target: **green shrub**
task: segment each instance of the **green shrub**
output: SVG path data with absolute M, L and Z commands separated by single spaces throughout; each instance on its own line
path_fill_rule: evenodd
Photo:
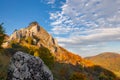
M 99 78 L 99 80 L 108 80 L 108 78 L 104 73 L 100 73 Z
M 83 74 L 79 72 L 75 72 L 71 75 L 69 80 L 86 80 L 86 76 Z
M 40 48 L 41 49 L 37 50 L 39 54 L 39 56 L 49 68 L 52 68 L 54 64 L 54 55 L 53 57 L 52 53 L 50 53 L 49 49 L 48 49 L 44 47 L 40 47 Z

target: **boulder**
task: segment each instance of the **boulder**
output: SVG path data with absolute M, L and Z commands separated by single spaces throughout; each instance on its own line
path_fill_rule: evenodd
M 17 52 L 16 52 L 11 59 L 10 64 L 8 68 L 8 71 L 7 80 L 53 80 L 53 76 L 51 72 L 41 59 L 39 57 L 35 57 L 26 53 L 20 52 L 21 51 Z

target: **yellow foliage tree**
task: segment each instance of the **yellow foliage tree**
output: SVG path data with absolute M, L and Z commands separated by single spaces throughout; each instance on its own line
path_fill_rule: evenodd
M 38 51 L 35 51 L 34 54 L 35 57 L 39 57 L 40 56 Z

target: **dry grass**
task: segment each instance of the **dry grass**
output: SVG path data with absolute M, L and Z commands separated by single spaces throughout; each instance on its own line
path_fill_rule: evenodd
M 7 70 L 10 59 L 10 57 L 5 55 L 6 54 L 1 54 L 0 52 L 0 80 L 5 80 L 7 75 Z

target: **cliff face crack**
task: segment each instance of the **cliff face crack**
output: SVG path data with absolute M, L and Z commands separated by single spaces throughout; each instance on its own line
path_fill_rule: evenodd
M 16 52 L 12 58 L 9 66 L 7 80 L 29 80 L 27 79 L 32 80 L 53 80 L 53 76 L 51 72 L 40 58 L 32 56 L 26 53 L 20 52 Z

